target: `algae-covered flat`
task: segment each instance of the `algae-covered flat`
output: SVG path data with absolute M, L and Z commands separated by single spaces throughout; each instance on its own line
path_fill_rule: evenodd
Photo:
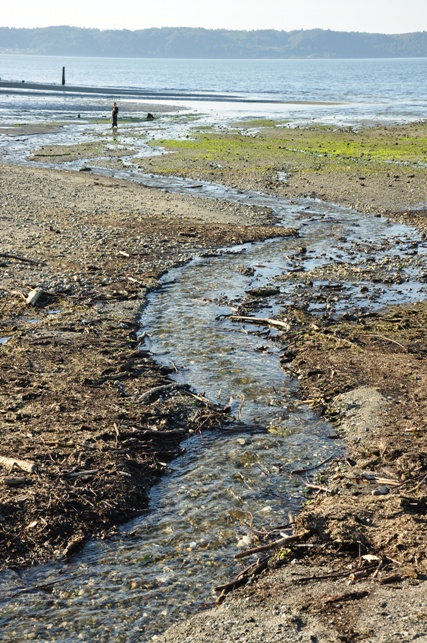
M 291 198 L 306 196 L 340 203 L 364 211 L 394 212 L 401 209 L 419 207 L 427 202 L 427 191 L 425 177 L 427 158 L 427 122 L 422 122 L 399 126 L 366 127 L 359 130 L 324 126 L 292 127 L 282 123 L 275 124 L 251 121 L 224 131 L 193 130 L 192 136 L 182 140 L 156 140 L 170 154 L 137 161 L 141 169 L 165 175 L 173 175 L 223 183 L 244 189 L 254 186 L 261 190 L 287 196 Z

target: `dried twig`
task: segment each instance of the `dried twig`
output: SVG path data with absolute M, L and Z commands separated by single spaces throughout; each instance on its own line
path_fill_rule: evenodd
M 153 398 L 159 397 L 164 393 L 171 391 L 178 388 L 182 388 L 182 385 L 176 383 L 172 383 L 166 385 L 156 386 L 140 396 L 138 399 L 139 402 L 149 402 Z
M 93 470 L 84 470 L 77 472 L 70 472 L 72 473 L 65 472 L 63 473 L 64 477 L 69 478 L 76 478 L 84 476 L 90 476 L 96 474 L 100 470 L 96 469 L 91 469 Z
M 230 315 L 229 319 L 233 321 L 241 321 L 249 323 L 269 325 L 271 326 L 280 328 L 289 331 L 291 326 L 286 322 L 269 318 L 265 318 L 245 316 Z
M 390 338 L 382 335 L 380 334 L 376 334 L 366 333 L 366 335 L 375 338 L 381 339 L 383 340 L 397 345 L 407 352 L 409 352 L 408 351 L 407 347 L 406 347 L 397 341 Z
M 367 566 L 363 569 L 354 571 L 348 570 L 340 572 L 332 572 L 332 573 L 319 576 L 314 575 L 312 576 L 296 578 L 296 582 L 304 582 L 321 580 L 332 579 L 336 579 L 348 577 L 352 576 L 356 577 L 358 573 L 358 577 L 362 577 L 366 575 L 371 571 L 378 565 L 372 564 Z
M 23 460 L 9 457 L 1 456 L 0 454 L 0 465 L 5 466 L 3 467 L 9 468 L 9 471 L 12 471 L 13 467 L 16 466 L 21 469 L 29 473 L 33 473 L 36 471 L 36 467 L 35 463 L 27 460 Z
M 347 592 L 333 597 L 329 597 L 325 599 L 325 603 L 328 604 L 347 601 L 353 600 L 357 600 L 365 597 L 369 595 L 369 591 L 354 591 L 352 592 Z
M 243 558 L 253 554 L 266 551 L 280 547 L 285 546 L 302 539 L 308 536 L 311 532 L 307 530 L 302 533 L 290 536 L 286 536 L 270 543 L 262 546 L 257 547 L 235 554 L 234 558 L 237 559 Z
M 44 263 L 46 262 L 31 259 L 10 253 L 8 253 L 0 252 L 0 257 L 14 259 L 20 261 L 37 265 L 41 264 L 42 265 L 46 264 Z
M 215 587 L 215 592 L 221 592 L 216 602 L 221 603 L 223 599 L 226 594 L 241 586 L 246 584 L 252 577 L 258 575 L 268 567 L 268 558 L 265 559 L 246 568 L 232 581 L 228 583 Z
M 326 464 L 336 457 L 335 455 L 332 455 L 318 464 L 308 468 L 299 469 L 291 470 L 290 474 L 300 474 L 308 472 L 319 468 Z
M 326 492 L 324 493 L 332 493 L 332 490 L 326 487 L 319 485 L 312 484 L 306 481 L 304 481 L 305 486 L 310 489 Z
M 380 579 L 378 581 L 381 585 L 396 582 L 400 582 L 404 579 L 403 578 L 401 574 L 395 573 L 397 574 L 392 574 L 384 577 Z

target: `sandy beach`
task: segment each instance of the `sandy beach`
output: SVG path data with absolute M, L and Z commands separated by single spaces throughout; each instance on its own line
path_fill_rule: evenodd
M 171 383 L 168 370 L 155 364 L 147 352 L 139 349 L 138 316 L 147 295 L 164 272 L 203 251 L 290 234 L 289 230 L 277 228 L 268 209 L 169 193 L 87 173 L 0 165 L 1 222 L 0 341 L 0 423 L 2 430 L 0 504 L 0 552 L 2 569 L 16 569 L 50 560 L 66 560 L 90 538 L 108 537 L 124 521 L 145 511 L 148 489 L 178 452 L 181 440 L 200 426 L 217 427 L 224 421 L 224 410 L 197 400 L 187 391 L 171 387 L 168 397 L 157 393 Z M 388 643 L 425 640 L 427 613 L 424 582 L 427 577 L 426 528 L 427 435 L 426 430 L 426 304 L 392 308 L 360 321 L 316 320 L 300 311 L 288 311 L 289 330 L 282 343 L 292 346 L 283 364 L 299 380 L 299 397 L 332 422 L 347 444 L 346 455 L 313 481 L 313 497 L 294 520 L 291 540 L 265 548 L 271 555 L 265 568 L 240 589 L 220 595 L 219 605 L 155 638 L 163 642 L 281 643 L 285 641 L 367 641 Z M 242 172 L 244 158 L 215 170 L 209 161 L 189 161 L 178 155 L 141 160 L 141 169 L 221 182 L 242 189 L 262 189 L 292 198 L 309 197 L 355 207 L 362 212 L 378 212 L 427 232 L 425 166 L 365 174 L 356 165 L 347 174 L 297 167 L 285 182 L 274 181 L 275 169 L 270 166 L 263 172 Z M 406 136 L 406 128 L 390 131 L 389 137 Z M 28 299 L 37 288 L 40 296 L 33 307 Z

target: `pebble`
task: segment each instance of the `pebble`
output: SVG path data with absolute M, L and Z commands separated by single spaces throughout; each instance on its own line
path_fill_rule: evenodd
M 386 486 L 382 485 L 373 490 L 372 493 L 373 496 L 381 496 L 389 494 L 389 488 Z

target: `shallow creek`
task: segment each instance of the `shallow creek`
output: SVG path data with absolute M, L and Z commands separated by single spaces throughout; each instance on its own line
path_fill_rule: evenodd
M 4 572 L 0 577 L 3 598 L 0 607 L 1 638 L 5 641 L 147 641 L 173 623 L 214 600 L 213 587 L 229 580 L 243 567 L 233 559 L 233 554 L 252 545 L 255 530 L 270 530 L 287 521 L 288 513 L 297 510 L 305 498 L 303 480 L 291 471 L 313 467 L 337 455 L 341 448 L 333 429 L 306 408 L 293 405 L 295 385 L 281 370 L 279 333 L 260 326 L 237 324 L 227 317 L 241 302 L 257 300 L 255 316 L 274 317 L 286 304 L 303 305 L 311 311 L 337 315 L 399 302 L 417 301 L 426 297 L 426 286 L 421 279 L 427 244 L 415 231 L 376 217 L 363 217 L 351 211 L 314 202 L 293 203 L 256 193 L 244 194 L 202 184 L 191 189 L 212 196 L 271 206 L 283 225 L 297 227 L 300 235 L 232 248 L 212 256 L 202 256 L 164 276 L 160 289 L 151 295 L 141 320 L 141 338 L 160 362 L 176 365 L 176 379 L 214 401 L 230 405 L 237 422 L 218 432 L 193 436 L 184 443 L 185 453 L 170 464 L 169 472 L 151 492 L 151 507 L 145 515 L 120 529 L 119 535 L 105 541 L 89 543 L 70 564 L 58 563 L 21 572 Z M 266 299 L 256 297 L 266 285 L 273 294 Z M 173 189 L 183 190 L 189 187 L 177 181 Z M 145 176 L 144 182 L 157 180 Z

